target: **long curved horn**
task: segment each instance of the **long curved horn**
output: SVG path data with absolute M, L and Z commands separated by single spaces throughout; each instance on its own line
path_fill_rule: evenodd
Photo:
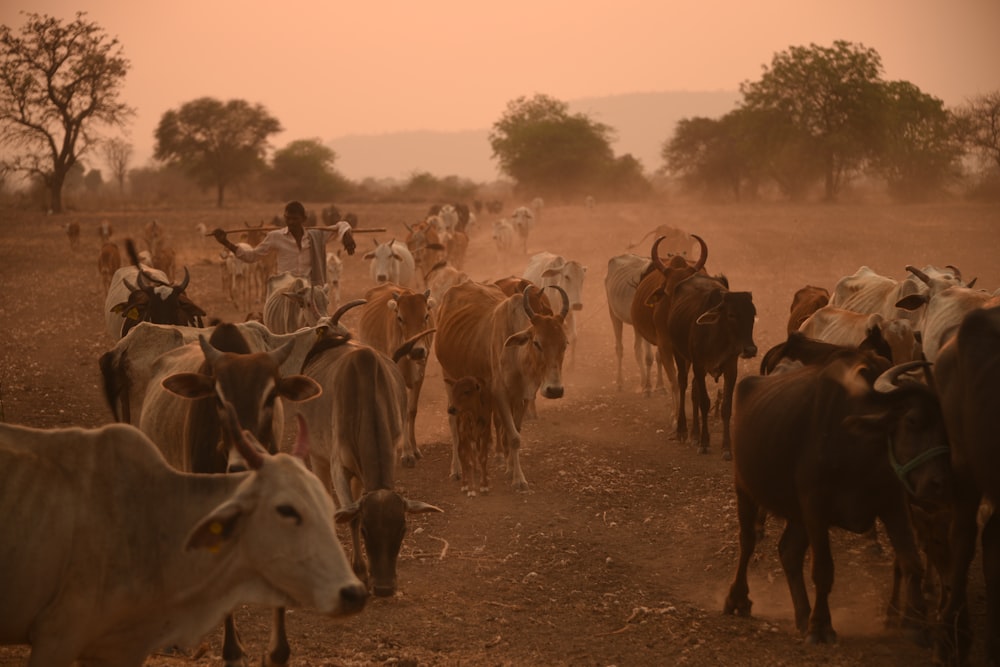
M 932 364 L 924 360 L 917 360 L 908 362 L 893 366 L 882 373 L 876 380 L 873 386 L 875 390 L 881 393 L 890 393 L 899 388 L 898 381 L 900 376 L 904 373 L 921 368 L 930 368 Z
M 951 265 L 946 265 L 946 267 L 952 270 L 955 277 L 957 281 L 962 282 L 962 277 L 961 272 L 957 266 Z
M 188 268 L 185 265 L 184 270 L 184 277 L 180 283 L 174 287 L 174 293 L 177 294 L 184 292 L 189 283 L 190 279 Z
M 663 236 L 658 236 L 654 242 L 651 249 L 651 257 L 654 267 L 661 273 L 665 272 L 667 268 L 662 262 L 658 254 L 658 245 L 667 237 Z
M 533 318 L 535 314 L 530 305 L 529 292 L 531 285 L 525 287 L 522 300 L 523 307 L 529 319 Z
M 708 250 L 706 242 L 699 236 L 691 233 L 691 237 L 695 239 L 699 243 L 701 251 L 699 259 L 692 268 L 697 272 L 701 271 L 706 264 L 708 256 Z
M 199 337 L 199 342 L 204 355 L 210 366 L 214 367 L 216 363 L 221 357 L 223 353 L 214 347 L 202 333 Z
M 920 270 L 910 265 L 906 265 L 905 270 L 911 273 L 923 282 L 928 285 L 930 285 L 931 281 L 929 277 L 924 273 Z
M 339 307 L 330 318 L 331 325 L 339 325 L 339 319 L 349 310 L 357 306 L 363 305 L 368 302 L 364 299 L 355 299 L 344 304 Z
M 394 352 L 392 356 L 393 362 L 397 362 L 405 356 L 409 355 L 416 343 L 422 338 L 432 333 L 436 332 L 437 328 L 430 328 L 412 336 L 401 344 Z
M 129 290 L 131 292 L 139 291 L 139 288 L 134 285 L 127 280 L 128 279 L 123 279 L 123 281 L 125 285 Z
M 549 288 L 557 290 L 560 294 L 562 298 L 563 304 L 561 312 L 559 316 L 561 319 L 565 319 L 569 311 L 569 299 L 567 294 L 565 290 L 561 287 L 557 285 L 550 285 Z

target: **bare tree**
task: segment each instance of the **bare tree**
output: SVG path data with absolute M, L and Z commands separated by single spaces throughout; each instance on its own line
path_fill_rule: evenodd
M 133 145 L 121 138 L 117 137 L 106 141 L 102 144 L 104 156 L 113 176 L 118 181 L 120 195 L 124 196 L 124 184 L 127 173 L 128 167 L 133 151 Z
M 974 97 L 966 103 L 960 111 L 960 116 L 966 124 L 968 144 L 977 150 L 998 167 L 1000 167 L 1000 90 Z
M 122 55 L 122 48 L 116 38 L 110 39 L 99 25 L 86 19 L 86 12 L 77 12 L 75 20 L 65 23 L 51 16 L 22 12 L 28 19 L 17 34 L 7 25 L 0 26 L 0 140 L 11 152 L 7 166 L 40 178 L 48 191 L 52 213 L 62 213 L 62 186 L 69 171 L 96 141 L 95 125 L 123 126 L 134 113 L 133 109 L 119 100 L 119 93 L 130 64 Z

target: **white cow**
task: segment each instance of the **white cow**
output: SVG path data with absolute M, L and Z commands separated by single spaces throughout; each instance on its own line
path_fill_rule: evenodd
M 286 272 L 268 279 L 267 294 L 263 313 L 265 326 L 275 333 L 291 333 L 303 327 L 312 327 L 328 314 L 328 298 L 325 286 L 311 284 L 301 278 L 297 278 Z
M 334 616 L 361 611 L 368 595 L 351 569 L 333 526 L 334 507 L 320 481 L 297 458 L 282 454 L 270 457 L 250 439 L 234 434 L 254 470 L 245 473 L 207 476 L 182 473 L 168 466 L 154 444 L 133 426 L 115 424 L 92 430 L 73 428 L 48 431 L 0 423 L 0 565 L 0 644 L 31 644 L 30 667 L 69 667 L 76 659 L 91 665 L 140 665 L 150 653 L 165 646 L 193 647 L 233 609 L 245 604 L 306 606 Z
M 615 347 L 617 363 L 617 386 L 620 391 L 624 383 L 622 364 L 623 356 L 623 324 L 632 325 L 632 304 L 640 278 L 652 267 L 652 259 L 627 253 L 609 258 L 605 286 L 608 307 L 615 338 Z M 648 394 L 652 385 L 647 376 L 655 359 L 656 351 L 653 345 L 634 329 L 634 355 L 640 371 L 640 385 Z M 663 387 L 662 367 L 657 363 L 659 374 L 658 388 Z
M 883 276 L 866 266 L 862 266 L 852 275 L 841 278 L 835 286 L 829 305 L 861 313 L 878 313 L 887 319 L 905 318 L 910 320 L 918 331 L 922 331 L 921 322 L 924 310 L 921 306 L 911 310 L 897 307 L 899 301 L 912 294 L 923 294 L 931 296 L 949 287 L 964 285 L 960 272 L 952 266 L 945 270 L 929 265 L 920 270 L 908 265 L 905 269 L 911 274 L 902 281 Z
M 393 239 L 389 242 L 381 243 L 375 242 L 375 249 L 365 254 L 363 259 L 370 260 L 370 270 L 372 278 L 376 283 L 391 282 L 410 288 L 414 288 L 415 261 L 410 251 L 404 242 Z
M 189 282 L 189 274 L 186 268 L 181 283 L 172 284 L 166 274 L 147 265 L 142 265 L 142 270 L 133 265 L 120 267 L 112 276 L 105 300 L 106 329 L 112 341 L 117 341 L 139 322 L 146 321 L 165 324 L 200 325 L 205 312 L 191 301 L 185 292 Z
M 541 252 L 531 257 L 521 277 L 541 287 L 558 286 L 564 290 L 568 298 L 570 308 L 565 320 L 570 359 L 570 367 L 574 367 L 577 333 L 575 312 L 582 310 L 583 306 L 582 302 L 583 284 L 587 268 L 575 260 L 567 260 L 563 256 L 548 252 Z
M 326 256 L 326 271 L 328 306 L 334 308 L 340 304 L 341 296 L 341 281 L 343 270 L 343 264 L 339 250 L 335 252 L 328 252 Z
M 517 235 L 521 240 L 523 253 L 527 255 L 527 243 L 529 235 L 534 226 L 536 218 L 535 214 L 529 207 L 521 206 L 514 210 L 510 219 L 513 227 Z
M 510 260 L 516 236 L 516 234 L 513 224 L 505 218 L 493 221 L 493 230 L 492 237 L 497 250 L 497 262 L 501 267 L 505 267 Z

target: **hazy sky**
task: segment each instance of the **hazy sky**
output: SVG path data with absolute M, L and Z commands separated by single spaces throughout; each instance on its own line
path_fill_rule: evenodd
M 774 54 L 794 45 L 830 45 L 839 38 L 874 48 L 881 55 L 887 80 L 906 79 L 953 107 L 972 95 L 1000 89 L 1000 0 L 719 0 L 671 1 L 511 0 L 489 3 L 461 0 L 398 1 L 288 0 L 277 2 L 214 0 L 151 2 L 40 0 L 5 0 L 0 7 L 0 23 L 20 28 L 23 9 L 70 19 L 80 9 L 120 41 L 131 64 L 122 99 L 138 110 L 130 131 L 137 165 L 152 156 L 153 133 L 162 114 L 198 97 L 239 98 L 264 105 L 286 128 L 271 143 L 278 148 L 293 140 L 409 130 L 457 130 L 487 128 L 502 115 L 508 101 L 542 92 L 561 100 L 635 92 L 737 90 L 740 82 L 757 79 Z

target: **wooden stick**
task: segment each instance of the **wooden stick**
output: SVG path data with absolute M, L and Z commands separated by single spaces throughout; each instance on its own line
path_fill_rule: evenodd
M 257 227 L 227 230 L 222 230 L 227 234 L 256 231 L 274 231 L 284 229 L 286 227 L 265 226 Z M 387 232 L 387 228 L 381 227 L 379 228 L 360 228 L 349 230 L 353 234 L 378 233 Z M 336 231 L 333 227 L 304 227 L 304 230 L 320 230 L 332 233 Z M 206 237 L 211 237 L 214 235 L 213 231 L 205 234 Z

